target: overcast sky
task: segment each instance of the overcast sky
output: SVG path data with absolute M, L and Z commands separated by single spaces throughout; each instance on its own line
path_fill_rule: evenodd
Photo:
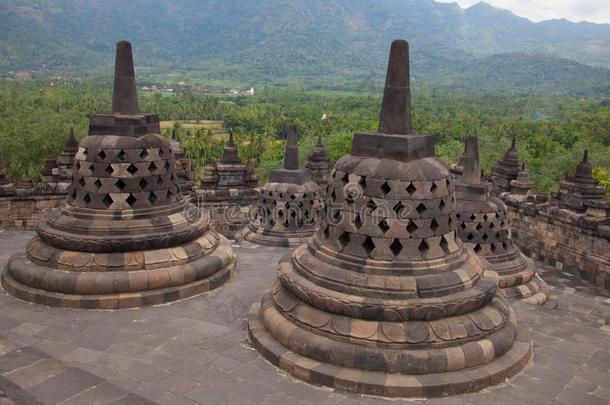
M 600 23 L 610 23 L 610 0 L 486 0 L 486 2 L 496 7 L 507 9 L 520 16 L 522 16 L 534 21 L 538 21 L 556 18 L 564 18 L 573 21 L 588 21 Z M 465 8 L 470 6 L 479 2 L 481 0 L 435 0 L 439 2 L 449 3 L 456 2 Z

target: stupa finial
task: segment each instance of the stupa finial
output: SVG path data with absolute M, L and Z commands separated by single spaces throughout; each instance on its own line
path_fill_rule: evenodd
M 299 169 L 298 149 L 297 132 L 296 126 L 293 124 L 289 124 L 287 127 L 287 139 L 285 156 L 284 163 L 284 169 L 291 170 L 295 170 Z
M 481 174 L 479 158 L 479 154 L 478 137 L 476 136 L 470 135 L 466 137 L 466 144 L 464 160 L 463 182 L 467 184 L 480 184 L 481 178 Z
M 512 137 L 511 150 L 516 150 L 516 136 L 514 133 Z
M 229 128 L 229 136 L 228 145 L 233 146 L 235 145 L 234 140 L 234 133 L 233 128 Z
M 139 110 L 133 61 L 132 48 L 130 43 L 126 41 L 121 41 L 116 44 L 116 50 L 115 71 L 113 92 L 112 101 L 112 114 L 138 114 Z
M 173 140 L 177 140 L 178 139 L 177 134 L 177 129 L 178 128 L 174 127 L 172 129 L 171 139 Z
M 320 146 L 322 145 L 322 139 L 321 132 L 319 132 L 318 135 L 317 145 Z
M 588 156 L 589 154 L 587 149 L 585 149 L 583 154 L 582 163 L 586 164 L 590 163 L 588 161 Z
M 411 100 L 410 85 L 409 44 L 404 40 L 395 40 L 392 44 L 389 59 L 385 86 L 380 117 L 378 133 L 391 134 L 407 135 L 412 132 Z

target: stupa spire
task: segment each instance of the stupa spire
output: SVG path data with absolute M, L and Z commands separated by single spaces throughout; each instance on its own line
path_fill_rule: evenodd
M 235 145 L 234 140 L 234 133 L 233 128 L 230 128 L 229 131 L 229 136 L 228 145 L 233 146 Z
M 126 41 L 121 41 L 116 44 L 116 50 L 115 71 L 113 92 L 112 101 L 112 114 L 138 114 L 139 110 L 136 87 L 133 61 L 132 48 L 130 43 Z
M 512 137 L 511 150 L 516 150 L 516 135 L 513 135 Z
M 480 184 L 481 178 L 481 174 L 479 156 L 478 136 L 469 135 L 466 138 L 464 160 L 463 182 L 467 184 Z
M 578 164 L 576 172 L 576 176 L 578 177 L 585 178 L 592 178 L 593 176 L 592 171 L 592 167 L 589 163 L 588 155 L 588 150 L 584 150 L 582 161 Z
M 285 157 L 284 162 L 284 169 L 289 170 L 298 170 L 299 168 L 298 148 L 297 135 L 297 130 L 295 124 L 289 124 L 287 128 L 288 129 L 287 138 Z
M 412 131 L 411 100 L 410 87 L 409 45 L 406 40 L 397 40 L 392 43 L 389 59 L 385 86 L 380 116 L 378 132 L 388 134 L 409 135 Z

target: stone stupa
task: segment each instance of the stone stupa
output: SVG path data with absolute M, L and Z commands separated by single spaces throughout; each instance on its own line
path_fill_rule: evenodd
M 192 161 L 186 157 L 178 140 L 176 128 L 173 128 L 170 143 L 170 148 L 171 148 L 175 158 L 176 168 L 176 174 L 182 193 L 189 196 L 194 194 L 194 187 L 195 183 L 194 181 L 195 175 L 193 170 L 191 169 L 192 165 Z
M 500 198 L 490 196 L 490 185 L 481 181 L 479 155 L 478 137 L 469 135 L 466 139 L 466 150 L 464 156 L 464 171 L 456 187 L 458 234 L 459 238 L 489 264 L 489 268 L 499 274 L 499 286 L 507 297 L 513 299 L 523 299 L 531 303 L 544 304 L 548 297 L 548 288 L 544 282 L 537 274 L 536 267 L 533 261 L 525 256 L 512 241 L 510 223 L 507 215 L 508 207 Z
M 257 206 L 251 211 L 248 225 L 236 235 L 236 239 L 249 241 L 253 243 L 270 246 L 295 247 L 303 243 L 316 232 L 319 224 L 319 214 L 322 204 L 318 185 L 312 180 L 310 171 L 299 168 L 297 133 L 295 125 L 289 125 L 287 138 L 286 149 L 283 168 L 273 170 L 267 183 L 261 187 Z
M 321 132 L 318 136 L 318 140 L 312 153 L 308 157 L 306 161 L 305 166 L 311 173 L 313 181 L 317 183 L 319 187 L 322 199 L 326 198 L 326 190 L 328 185 L 331 166 L 330 158 L 322 142 Z
M 73 128 L 71 128 L 63 150 L 57 158 L 47 158 L 42 172 L 41 180 L 36 186 L 36 190 L 42 194 L 67 194 L 72 182 L 73 174 L 73 167 L 78 147 L 78 143 L 75 138 Z
M 592 168 L 588 160 L 588 150 L 584 150 L 582 161 L 577 166 L 575 176 L 568 176 L 560 182 L 559 191 L 553 196 L 560 208 L 568 210 L 595 218 L 608 218 L 610 211 L 610 204 L 605 196 L 607 190 L 593 177 Z
M 2 277 L 2 284 L 7 291 L 21 299 L 51 306 L 110 309 L 159 304 L 184 298 L 216 288 L 228 280 L 235 268 L 235 258 L 229 242 L 208 228 L 209 219 L 195 207 L 186 203 L 180 191 L 175 171 L 174 157 L 168 141 L 161 136 L 158 115 L 139 113 L 131 47 L 130 43 L 123 41 L 117 44 L 115 72 L 111 114 L 93 114 L 90 118 L 89 135 L 81 142 L 76 155 L 72 186 L 64 203 L 41 221 L 36 228 L 37 234 L 23 252 L 12 256 Z
M 351 154 L 336 162 L 327 193 L 334 204 L 326 206 L 326 214 L 316 235 L 280 261 L 277 278 L 272 287 L 250 311 L 248 329 L 252 345 L 271 363 L 308 382 L 366 394 L 407 397 L 435 397 L 474 391 L 499 383 L 519 372 L 531 359 L 531 344 L 519 334 L 513 311 L 498 291 L 496 273 L 486 271 L 482 261 L 456 239 L 454 183 L 448 168 L 434 157 L 433 136 L 413 134 L 411 124 L 408 43 L 399 39 L 392 44 L 378 132 L 354 135 Z
M 513 135 L 510 149 L 506 153 L 503 159 L 496 163 L 491 172 L 490 179 L 499 192 L 506 192 L 511 190 L 510 182 L 516 179 L 522 167 L 516 147 L 516 136 Z

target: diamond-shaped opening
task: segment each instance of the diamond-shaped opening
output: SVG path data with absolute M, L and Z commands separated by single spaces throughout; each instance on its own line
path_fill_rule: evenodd
M 269 221 L 270 226 L 273 227 L 274 227 L 276 223 L 275 220 L 271 219 Z
M 462 224 L 460 226 L 462 230 L 465 230 L 467 227 L 468 226 L 464 223 L 460 223 Z
M 94 184 L 96 187 L 98 191 L 102 186 L 102 183 L 100 179 L 97 179 Z
M 497 249 L 495 244 L 492 243 L 490 246 L 491 252 L 494 253 L 495 253 Z
M 105 160 L 107 156 L 107 155 L 102 149 L 97 155 L 97 157 L 101 160 Z
M 500 224 L 501 227 L 504 227 L 505 225 L 505 223 L 503 219 Z
M 357 229 L 359 229 L 363 226 L 363 222 L 360 215 L 356 215 L 354 222 L 355 225 Z
M 297 197 L 293 194 L 291 194 L 290 197 L 291 200 L 293 200 Z
M 439 209 L 442 210 L 445 208 L 446 204 L 442 198 L 439 204 Z
M 383 183 L 380 188 L 382 192 L 386 195 L 391 192 L 391 188 L 389 184 L 386 182 Z
M 416 211 L 421 215 L 423 215 L 427 210 L 427 209 L 423 203 L 421 203 L 416 207 Z
M 405 207 L 400 200 L 394 205 L 393 209 L 395 213 L 399 216 L 400 216 L 405 208 Z
M 137 200 L 133 195 L 134 194 L 130 194 L 125 201 L 126 201 L 129 206 L 132 207 L 134 207 L 133 206 Z
M 485 234 L 487 233 L 483 234 L 482 239 L 485 241 L 489 238 L 487 234 Z
M 451 229 L 453 221 L 452 220 L 450 216 L 448 219 L 448 228 Z
M 279 215 L 277 216 L 281 218 L 285 215 L 284 214 L 283 210 L 278 210 L 277 215 Z
M 422 256 L 425 256 L 426 254 L 429 250 L 430 249 L 428 244 L 424 238 L 418 247 L 418 249 Z
M 482 226 L 480 223 L 478 225 L 477 223 L 476 230 L 481 230 Z
M 418 227 L 414 221 L 412 219 L 407 226 L 406 228 L 409 233 L 412 234 L 416 231 L 417 231 Z
M 326 226 L 323 232 L 324 237 L 326 240 L 329 239 L 330 235 L 329 226 Z
M 88 205 L 89 205 L 91 201 L 91 198 L 88 192 L 83 198 L 83 201 Z
M 117 155 L 117 156 L 121 161 L 125 161 L 127 158 L 128 157 L 126 152 L 123 150 L 121 150 Z
M 371 213 L 377 209 L 377 205 L 372 199 L 368 201 L 366 205 L 368 210 L 371 212 L 369 213 Z
M 114 170 L 112 166 L 112 165 L 109 164 L 106 169 L 106 173 L 110 176 L 113 174 Z
M 75 165 L 76 172 L 77 171 L 79 170 L 81 166 L 80 161 L 77 161 Z
M 478 244 L 474 247 L 474 251 L 478 254 L 482 249 L 482 247 Z
M 389 247 L 391 251 L 394 256 L 398 256 L 402 250 L 403 248 L 403 246 L 398 239 L 394 239 L 394 240 L 390 246 Z
M 115 186 L 121 191 L 126 187 L 126 183 L 121 179 L 120 179 L 115 182 Z
M 362 245 L 368 255 L 369 255 L 374 251 L 375 247 L 375 245 L 371 237 L 367 236 L 365 240 Z
M 495 238 L 496 240 L 500 240 L 501 238 L 501 234 L 500 232 L 496 232 L 495 234 Z
M 102 201 L 105 207 L 108 208 L 113 204 L 113 200 L 109 194 L 106 194 Z
M 349 233 L 345 232 L 344 232 L 339 236 L 338 241 L 342 247 L 340 248 L 343 248 L 349 243 L 350 239 Z
M 488 216 L 486 213 L 483 218 L 485 222 L 486 221 L 488 220 Z
M 489 226 L 489 229 L 494 229 L 495 227 L 495 223 L 493 222 L 491 222 Z
M 504 242 L 506 241 L 502 242 L 502 245 L 505 250 L 509 247 L 508 246 L 506 242 Z
M 435 182 L 433 182 L 430 188 L 430 190 L 433 194 L 437 189 L 438 188 Z
M 305 210 L 303 215 L 304 215 L 305 218 L 309 218 L 310 216 L 310 214 L 308 210 Z
M 496 218 L 496 219 L 500 219 L 500 214 L 498 213 L 495 214 Z
M 166 170 L 169 170 L 171 166 L 169 162 L 169 160 L 166 160 L 164 165 Z
M 148 198 L 149 202 L 154 205 L 155 203 L 158 199 L 154 192 L 150 192 Z
M 387 223 L 386 219 L 383 219 L 378 225 L 379 229 L 385 234 L 390 228 L 388 224 Z
M 143 178 L 142 178 L 139 183 L 139 188 L 140 186 L 141 190 L 145 190 L 146 186 L 147 188 L 148 182 Z
M 81 186 L 85 186 L 86 183 L 83 177 L 81 177 L 79 181 L 79 183 Z
M 157 184 L 160 185 L 164 183 L 164 180 L 162 176 L 159 176 L 157 180 Z
M 449 248 L 448 243 L 445 237 L 443 236 L 439 244 L 441 248 L 445 254 L 449 254 Z
M 295 211 L 294 209 L 290 211 L 290 215 L 292 218 L 296 218 L 297 212 L 296 214 L 296 209 Z
M 467 235 L 467 239 L 470 241 L 472 241 L 474 239 L 474 235 L 470 233 Z
M 330 196 L 333 203 L 334 202 L 336 201 L 336 193 L 334 189 L 333 190 Z
M 361 176 L 358 183 L 363 190 L 366 188 L 366 179 L 363 175 L 362 178 Z
M 413 195 L 417 190 L 413 183 L 411 183 L 407 186 L 406 191 L 407 191 L 409 195 Z
M 131 163 L 127 169 L 127 173 L 128 172 L 132 175 L 134 175 L 138 170 L 136 166 L 132 164 Z
M 151 162 L 149 166 L 149 172 L 151 172 L 151 173 L 158 169 L 157 165 L 153 162 Z
M 457 219 L 460 219 L 461 218 L 461 214 L 459 213 L 457 213 L 456 216 Z
M 435 218 L 433 219 L 432 220 L 430 226 L 431 230 L 434 232 L 438 229 L 439 225 Z
M 141 159 L 146 159 L 149 155 L 148 151 L 147 149 L 143 149 L 143 151 L 139 154 L 141 155 L 139 155 Z

